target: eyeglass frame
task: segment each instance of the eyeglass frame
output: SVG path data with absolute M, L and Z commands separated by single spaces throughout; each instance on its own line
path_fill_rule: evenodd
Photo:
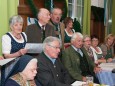
M 60 47 L 53 46 L 49 44 L 47 45 L 56 49 L 60 49 Z

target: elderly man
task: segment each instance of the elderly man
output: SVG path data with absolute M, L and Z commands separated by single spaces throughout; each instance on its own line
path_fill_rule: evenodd
M 53 8 L 51 11 L 51 18 L 49 24 L 52 25 L 55 31 L 56 36 L 61 40 L 62 44 L 62 50 L 64 47 L 64 31 L 65 27 L 64 24 L 60 22 L 62 15 L 62 10 L 59 8 Z
M 83 47 L 82 49 L 83 41 L 83 36 L 82 34 L 77 32 L 78 33 L 74 33 L 72 36 L 71 41 L 71 46 L 65 49 L 65 51 L 63 53 L 62 61 L 65 66 L 68 70 L 70 74 L 73 78 L 73 79 L 82 81 L 86 81 L 86 77 L 87 75 L 91 75 L 94 76 L 94 82 L 99 83 L 96 77 L 95 78 L 94 68 L 95 64 L 94 66 L 93 60 L 92 62 L 88 55 L 86 51 L 86 49 L 85 51 Z
M 28 43 L 42 43 L 45 38 L 49 36 L 55 36 L 55 33 L 53 27 L 50 25 L 48 23 L 50 19 L 50 13 L 47 9 L 43 8 L 40 8 L 37 15 L 38 20 L 39 21 L 35 23 L 37 24 L 34 24 L 27 26 L 26 30 L 27 40 Z
M 36 76 L 37 78 L 43 86 L 72 86 L 70 85 L 74 80 L 71 79 L 68 72 L 67 71 L 62 64 L 59 58 L 58 59 L 58 55 L 60 51 L 61 43 L 59 39 L 55 37 L 49 36 L 51 37 L 48 37 L 44 40 L 43 45 L 43 51 L 39 56 L 37 59 L 38 59 L 38 65 L 39 67 L 37 76 Z

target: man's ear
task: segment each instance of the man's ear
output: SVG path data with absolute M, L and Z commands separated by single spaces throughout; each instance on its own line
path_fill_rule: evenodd
M 49 46 L 47 44 L 46 46 L 46 50 L 49 50 Z

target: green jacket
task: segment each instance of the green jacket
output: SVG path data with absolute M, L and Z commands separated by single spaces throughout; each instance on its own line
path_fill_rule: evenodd
M 72 46 L 71 46 L 67 48 L 66 48 L 63 53 L 62 56 L 62 62 L 65 66 L 69 72 L 70 74 L 73 78 L 73 79 L 78 80 L 82 80 L 82 77 L 80 67 L 80 61 L 79 56 L 76 52 Z M 82 51 L 85 55 L 88 62 L 89 68 L 91 73 L 95 73 L 93 72 L 94 70 L 94 62 L 92 61 L 91 60 L 88 55 L 85 49 L 83 48 L 81 48 Z

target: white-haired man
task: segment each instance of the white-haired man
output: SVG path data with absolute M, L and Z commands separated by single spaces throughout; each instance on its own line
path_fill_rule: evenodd
M 65 49 L 65 51 L 63 53 L 62 62 L 65 66 L 69 72 L 73 79 L 82 81 L 86 81 L 86 76 L 88 75 L 92 75 L 94 77 L 94 81 L 95 83 L 99 83 L 97 77 L 96 79 L 94 71 L 95 69 L 95 65 L 93 61 L 92 62 L 88 55 L 86 51 L 82 46 L 83 46 L 83 35 L 81 33 L 77 32 L 73 34 L 71 40 L 71 46 Z
M 61 46 L 61 42 L 58 38 L 50 36 L 51 37 L 48 37 L 44 40 L 43 45 L 43 51 L 39 56 L 37 59 L 38 59 L 38 65 L 39 67 L 37 76 L 37 80 L 39 80 L 42 85 L 45 86 L 71 86 L 71 83 L 74 81 L 70 76 L 68 72 L 63 65 L 58 57 L 58 55 L 60 51 Z
M 37 14 L 38 21 L 34 24 L 32 24 L 28 26 L 27 27 L 25 33 L 26 31 L 27 38 L 27 42 L 30 43 L 42 43 L 45 38 L 49 36 L 55 36 L 55 33 L 53 27 L 50 25 L 48 23 L 50 19 L 50 13 L 47 9 L 43 8 L 40 8 Z

